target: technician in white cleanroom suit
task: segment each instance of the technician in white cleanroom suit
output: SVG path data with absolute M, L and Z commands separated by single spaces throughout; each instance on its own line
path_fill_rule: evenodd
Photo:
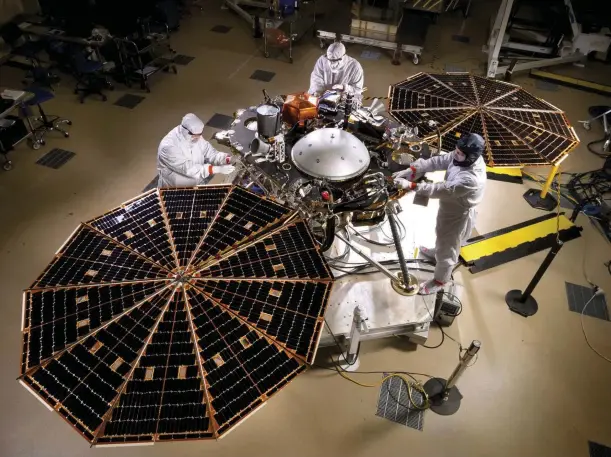
M 450 280 L 453 269 L 458 262 L 461 245 L 469 238 L 474 225 L 476 213 L 475 208 L 483 198 L 486 182 L 486 166 L 482 156 L 485 144 L 483 138 L 477 134 L 467 134 L 460 138 L 453 153 L 436 156 L 427 160 L 420 159 L 413 162 L 409 169 L 393 174 L 397 186 L 403 189 L 413 190 L 419 195 L 440 199 L 436 227 L 436 245 L 434 250 L 421 248 L 422 254 L 436 260 L 434 279 L 421 284 L 419 293 L 424 295 L 435 293 Z M 446 169 L 445 181 L 438 183 L 418 183 L 410 182 L 426 173 Z
M 181 124 L 173 129 L 164 137 L 159 146 L 158 153 L 157 167 L 159 175 L 158 187 L 173 187 L 192 186 L 205 184 L 211 179 L 213 174 L 231 174 L 235 168 L 232 164 L 234 158 L 229 154 L 217 151 L 210 143 L 203 138 L 204 123 L 194 114 L 188 114 L 183 117 Z
M 326 54 L 320 57 L 317 61 L 311 74 L 310 83 L 309 94 L 317 96 L 321 95 L 327 90 L 332 89 L 359 96 L 363 92 L 364 82 L 364 75 L 362 67 L 356 59 L 346 55 L 346 50 L 344 45 L 339 42 L 334 42 L 328 48 Z

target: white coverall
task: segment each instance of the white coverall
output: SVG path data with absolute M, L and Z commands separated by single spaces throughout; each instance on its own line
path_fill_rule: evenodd
M 411 164 L 416 171 L 416 178 L 427 172 L 446 170 L 445 181 L 438 183 L 417 183 L 416 194 L 439 199 L 439 207 L 436 224 L 436 237 L 435 254 L 436 264 L 434 278 L 439 282 L 444 283 L 450 280 L 453 269 L 458 262 L 460 253 L 460 248 L 470 236 L 475 223 L 476 213 L 475 207 L 482 201 L 487 179 L 485 162 L 481 156 L 469 167 L 458 166 L 453 163 L 454 153 L 439 155 L 426 160 L 420 158 Z
M 345 94 L 358 95 L 362 93 L 364 85 L 364 73 L 362 67 L 358 61 L 350 56 L 343 55 L 341 64 L 337 70 L 332 70 L 330 60 L 325 56 L 321 56 L 317 61 L 311 74 L 309 93 L 312 95 L 322 95 L 326 90 L 330 90 L 334 85 L 343 85 Z
M 187 187 L 205 184 L 212 178 L 209 172 L 210 165 L 226 165 L 229 154 L 217 151 L 209 142 L 201 138 L 195 142 L 192 141 L 188 131 L 180 124 L 172 130 L 164 137 L 159 146 L 158 153 L 157 167 L 159 175 L 158 187 Z

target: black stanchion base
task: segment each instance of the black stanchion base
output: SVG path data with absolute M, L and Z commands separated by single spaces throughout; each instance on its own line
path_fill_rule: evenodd
M 524 302 L 519 301 L 523 293 L 519 290 L 511 290 L 506 294 L 505 299 L 506 303 L 510 309 L 512 311 L 525 317 L 533 316 L 538 310 L 538 305 L 536 300 L 532 296 L 528 296 Z
M 454 386 L 446 392 L 445 388 L 447 381 L 441 378 L 430 378 L 424 385 L 424 389 L 429 398 L 430 405 L 430 409 L 437 414 L 446 416 L 448 415 L 452 415 L 459 410 L 462 398 L 462 395 L 456 386 Z
M 551 211 L 555 209 L 558 203 L 555 197 L 548 193 L 545 198 L 541 198 L 541 191 L 537 189 L 530 189 L 523 194 L 523 198 L 528 202 L 531 207 L 547 211 Z

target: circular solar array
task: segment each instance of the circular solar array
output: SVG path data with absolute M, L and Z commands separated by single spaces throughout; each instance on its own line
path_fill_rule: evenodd
M 453 150 L 459 138 L 468 133 L 477 133 L 483 136 L 486 142 L 486 158 L 488 165 L 514 167 L 531 165 L 547 165 L 560 163 L 565 156 L 578 145 L 579 139 L 562 110 L 535 96 L 516 85 L 464 73 L 434 74 L 420 73 L 390 87 L 389 102 L 389 112 L 397 121 L 409 126 L 417 126 L 425 140 L 431 144 L 437 146 L 438 130 L 442 137 L 442 150 Z
M 152 191 L 78 227 L 36 281 L 24 293 L 22 332 L 23 340 L 20 382 L 77 429 L 92 444 L 140 443 L 187 439 L 218 438 L 244 419 L 313 362 L 333 278 L 305 223 L 290 209 L 236 186 L 208 186 L 186 189 L 164 189 Z

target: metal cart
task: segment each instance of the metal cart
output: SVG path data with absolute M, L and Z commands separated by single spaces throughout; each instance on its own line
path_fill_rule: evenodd
M 134 81 L 140 82 L 141 89 L 150 92 L 149 81 L 150 77 L 159 72 L 172 70 L 175 75 L 177 73 L 177 69 L 174 63 L 175 52 L 170 46 L 169 36 L 155 33 L 142 38 L 129 39 L 125 38 L 116 38 L 115 41 L 119 50 L 120 69 L 123 73 L 124 80 L 127 86 L 131 88 L 131 82 Z
M 269 48 L 275 48 L 288 51 L 289 62 L 293 64 L 293 44 L 303 38 L 309 30 L 315 30 L 316 16 L 316 2 L 313 0 L 306 2 L 300 2 L 300 8 L 290 15 L 284 17 L 274 14 L 268 10 L 267 15 L 262 18 L 263 26 L 264 48 L 264 54 L 267 59 L 270 55 Z
M 10 138 L 10 144 L 4 144 L 0 139 L 0 154 L 4 161 L 2 167 L 6 172 L 12 169 L 12 161 L 8 159 L 8 153 L 12 151 L 15 146 L 26 140 L 30 140 L 30 146 L 36 150 L 41 147 L 41 143 L 33 134 L 34 130 L 30 118 L 24 115 L 22 120 L 16 116 L 11 116 L 12 112 L 22 106 L 23 103 L 33 96 L 31 93 L 23 91 L 11 91 L 19 94 L 16 97 L 7 99 L 0 97 L 0 129 L 11 129 L 16 128 L 17 135 Z M 20 129 L 17 123 L 23 122 L 23 128 Z M 7 88 L 0 87 L 0 94 Z
M 361 0 L 352 5 L 351 11 L 345 7 L 332 13 L 332 21 L 323 22 L 316 33 L 320 41 L 321 48 L 325 47 L 328 41 L 335 41 L 340 40 L 346 43 L 355 43 L 394 51 L 392 62 L 394 65 L 399 65 L 401 56 L 405 53 L 411 55 L 414 64 L 418 64 L 422 52 L 428 29 L 433 19 L 434 15 L 404 8 L 402 3 L 397 1 L 391 1 L 388 8 L 378 8 L 366 6 Z

